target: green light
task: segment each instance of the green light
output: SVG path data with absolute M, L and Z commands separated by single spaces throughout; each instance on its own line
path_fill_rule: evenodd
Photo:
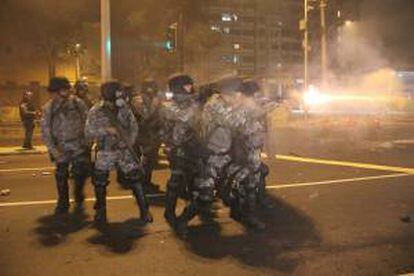
M 165 44 L 165 48 L 170 51 L 173 50 L 173 45 L 172 41 L 166 41 Z
M 109 56 L 111 53 L 111 40 L 109 36 L 106 41 L 106 51 Z

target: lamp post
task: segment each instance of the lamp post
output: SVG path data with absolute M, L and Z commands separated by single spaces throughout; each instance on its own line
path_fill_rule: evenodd
M 81 76 L 80 60 L 81 50 L 81 44 L 79 43 L 78 42 L 75 46 L 76 63 L 76 80 L 80 80 Z
M 327 35 L 326 16 L 326 12 L 327 4 L 328 0 L 320 0 L 320 9 L 321 31 L 321 66 L 322 82 L 322 86 L 326 88 L 327 82 L 328 60 L 327 47 Z
M 300 28 L 304 31 L 304 39 L 303 43 L 304 53 L 304 87 L 305 91 L 307 90 L 308 86 L 309 75 L 308 71 L 309 55 L 309 36 L 308 23 L 308 19 L 309 5 L 308 0 L 304 0 L 304 18 L 302 22 L 301 20 L 301 24 Z
M 100 0 L 101 16 L 101 81 L 104 82 L 109 80 L 112 78 L 111 59 L 111 35 L 110 12 L 110 0 Z

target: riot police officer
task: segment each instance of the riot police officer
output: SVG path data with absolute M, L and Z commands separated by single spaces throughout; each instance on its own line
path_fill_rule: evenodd
M 161 143 L 160 131 L 162 127 L 162 123 L 159 112 L 161 105 L 158 95 L 159 90 L 156 82 L 152 79 L 149 78 L 144 80 L 141 86 L 140 99 L 140 101 L 135 101 L 135 107 L 139 119 L 138 123 L 141 130 L 143 130 L 138 137 L 138 143 L 142 153 L 145 184 L 145 188 L 148 190 L 158 190 L 158 187 L 152 183 L 152 173 L 158 162 L 158 154 Z
M 107 222 L 106 209 L 106 188 L 109 183 L 109 174 L 111 170 L 117 170 L 117 173 L 122 175 L 118 177 L 118 181 L 123 181 L 122 186 L 130 188 L 135 198 L 140 210 L 140 216 L 143 221 L 148 223 L 153 221 L 144 193 L 142 185 L 143 179 L 141 163 L 139 159 L 139 153 L 135 152 L 133 145 L 138 134 L 138 124 L 127 102 L 126 96 L 122 86 L 118 81 L 110 81 L 101 85 L 101 94 L 102 100 L 93 106 L 88 115 L 85 130 L 86 136 L 89 140 L 97 142 L 97 151 L 94 170 L 94 184 L 96 200 L 94 208 L 96 212 L 94 218 L 96 225 L 101 225 Z
M 74 86 L 75 90 L 75 95 L 84 101 L 88 108 L 89 109 L 93 106 L 93 102 L 89 94 L 89 87 L 86 81 L 77 81 Z
M 192 78 L 187 75 L 180 74 L 170 78 L 169 83 L 169 88 L 173 95 L 172 101 L 165 102 L 162 108 L 161 116 L 164 123 L 163 140 L 166 145 L 168 158 L 170 162 L 171 174 L 167 184 L 167 190 L 164 215 L 167 221 L 171 226 L 175 227 L 177 222 L 176 207 L 177 199 L 180 197 L 188 198 L 191 191 L 191 187 L 198 171 L 198 163 L 199 158 L 198 151 L 199 150 L 197 128 L 199 107 L 195 100 L 194 93 L 193 82 Z
M 71 169 L 75 184 L 74 194 L 76 206 L 76 210 L 83 210 L 84 195 L 83 190 L 86 180 L 89 174 L 90 165 L 89 146 L 85 138 L 84 131 L 84 127 L 86 118 L 87 108 L 83 101 L 70 93 L 71 86 L 67 78 L 63 77 L 54 77 L 50 79 L 48 90 L 52 97 L 44 106 L 41 124 L 42 135 L 44 142 L 48 149 L 51 160 L 55 163 L 56 167 L 55 175 L 58 194 L 58 199 L 57 206 L 55 210 L 57 214 L 67 213 L 69 208 L 69 189 L 68 185 L 69 169 Z

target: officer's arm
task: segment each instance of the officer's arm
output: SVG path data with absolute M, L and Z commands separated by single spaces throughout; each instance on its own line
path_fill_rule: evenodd
M 82 114 L 83 120 L 86 120 L 89 108 L 87 107 L 89 106 L 87 106 L 85 101 L 79 98 L 77 98 L 78 103 L 81 114 Z
M 32 115 L 36 115 L 36 112 L 35 111 L 31 111 L 28 109 L 28 105 L 26 103 L 22 103 L 20 106 L 20 107 L 22 111 L 23 116 Z
M 93 108 L 88 112 L 85 125 L 85 135 L 86 139 L 90 142 L 97 140 L 102 137 L 108 134 L 103 121 L 104 117 L 102 116 L 99 117 L 99 110 L 95 108 Z
M 51 104 L 47 104 L 44 109 L 42 114 L 41 123 L 41 130 L 42 138 L 51 156 L 55 157 L 58 153 L 57 145 L 56 145 L 52 135 L 52 119 L 51 121 L 52 113 L 52 108 Z
M 135 143 L 135 142 L 137 139 L 139 132 L 139 127 L 136 118 L 133 114 L 131 110 L 129 113 L 130 126 L 129 133 L 130 131 L 130 136 L 129 138 L 131 143 Z

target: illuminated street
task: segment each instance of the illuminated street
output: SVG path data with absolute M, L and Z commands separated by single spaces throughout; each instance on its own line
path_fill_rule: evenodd
M 295 275 L 302 276 L 414 276 L 414 0 L 4 0 L 0 1 L 0 276 L 217 276 Z
M 128 192 L 122 191 L 114 181 L 110 186 L 108 214 L 110 223 L 106 231 L 100 232 L 91 226 L 92 200 L 87 202 L 87 218 L 71 216 L 62 221 L 52 217 L 55 195 L 53 176 L 46 170 L 22 171 L 22 168 L 50 167 L 46 155 L 0 156 L 1 188 L 11 189 L 11 195 L 0 198 L 1 209 L 0 244 L 1 249 L 0 264 L 4 275 L 40 275 L 53 274 L 59 271 L 59 275 L 87 275 L 101 273 L 108 275 L 142 274 L 155 275 L 230 275 L 281 275 L 285 274 L 314 275 L 388 275 L 413 271 L 414 247 L 414 224 L 406 219 L 414 218 L 412 197 L 413 191 L 414 145 L 406 149 L 380 146 L 394 140 L 402 140 L 413 133 L 413 123 L 391 123 L 377 130 L 387 140 L 370 138 L 361 132 L 353 145 L 349 145 L 347 135 L 355 135 L 349 126 L 337 127 L 337 130 L 311 130 L 307 127 L 282 128 L 278 130 L 279 142 L 275 143 L 282 160 L 276 160 L 270 156 L 267 161 L 271 169 L 268 185 L 269 195 L 276 204 L 276 209 L 261 212 L 268 226 L 264 233 L 246 232 L 242 226 L 229 218 L 227 209 L 219 207 L 215 221 L 208 223 L 193 222 L 188 240 L 181 240 L 172 233 L 162 217 L 163 207 L 162 197 L 153 194 L 151 207 L 155 218 L 155 224 L 142 228 L 137 218 L 137 210 Z M 155 174 L 154 179 L 164 191 L 168 170 L 161 167 Z M 303 142 L 291 141 L 287 143 L 282 138 L 295 132 L 301 137 L 307 137 Z M 368 164 L 388 166 L 377 170 L 357 168 Z M 332 163 L 332 160 L 355 162 L 351 164 L 314 164 L 320 162 Z M 319 135 L 319 131 L 325 131 L 326 139 L 318 141 L 313 138 Z M 92 188 L 88 185 L 88 197 L 92 197 Z M 407 173 L 401 172 L 403 168 L 411 168 Z M 283 160 L 290 157 L 293 161 Z

